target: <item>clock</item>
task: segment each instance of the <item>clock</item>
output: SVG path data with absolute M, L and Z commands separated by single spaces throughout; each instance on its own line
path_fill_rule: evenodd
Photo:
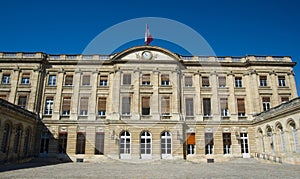
M 144 51 L 142 54 L 142 58 L 148 60 L 150 60 L 152 57 L 153 56 L 151 52 L 149 51 Z

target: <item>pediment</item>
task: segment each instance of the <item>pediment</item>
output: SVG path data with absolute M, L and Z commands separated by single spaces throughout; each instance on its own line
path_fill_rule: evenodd
M 179 61 L 180 57 L 176 54 L 166 49 L 160 47 L 152 46 L 136 46 L 138 47 L 133 47 L 125 50 L 115 55 L 112 60 L 115 61 L 135 61 L 139 60 L 142 61 L 146 61 L 150 60 L 153 61 L 157 60 L 162 61 L 170 60 L 174 61 Z

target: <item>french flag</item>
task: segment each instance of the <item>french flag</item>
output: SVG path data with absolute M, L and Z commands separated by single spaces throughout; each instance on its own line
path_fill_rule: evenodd
M 145 40 L 145 44 L 148 45 L 153 41 L 153 39 L 149 31 L 148 24 L 146 24 Z

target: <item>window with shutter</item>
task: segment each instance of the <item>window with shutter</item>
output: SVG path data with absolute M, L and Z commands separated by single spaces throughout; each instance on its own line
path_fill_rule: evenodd
M 267 86 L 267 76 L 260 76 L 260 86 L 264 87 Z
M 281 97 L 281 103 L 288 102 L 289 101 L 289 97 Z
M 123 74 L 123 85 L 131 85 L 131 74 Z
M 131 105 L 131 97 L 122 97 L 122 115 L 130 115 Z
M 30 74 L 29 73 L 25 73 L 22 75 L 21 84 L 30 84 Z
M 73 84 L 73 75 L 66 75 L 65 82 L 65 86 L 72 86 Z
M 170 85 L 169 76 L 168 74 L 162 74 L 161 77 L 161 85 L 166 86 Z
M 170 115 L 170 97 L 166 96 L 162 96 L 164 97 L 161 97 L 161 115 Z
M 19 96 L 18 102 L 18 106 L 20 106 L 20 107 L 25 109 L 26 108 L 27 100 L 27 96 Z
M 104 155 L 104 136 L 105 136 L 103 132 L 97 132 L 95 138 L 95 155 Z
M 186 116 L 194 116 L 193 102 L 193 98 L 186 98 L 185 103 L 186 101 Z
M 83 75 L 82 78 L 82 86 L 89 86 L 90 84 L 90 80 L 91 76 L 89 75 Z
M 100 86 L 108 86 L 108 76 L 104 75 L 106 76 L 102 75 L 104 76 L 100 76 Z
M 210 98 L 203 98 L 203 110 L 204 116 L 211 116 L 211 102 Z
M 65 116 L 69 116 L 70 114 L 70 109 L 71 101 L 71 97 L 65 97 L 63 98 L 62 111 L 62 115 Z
M 231 133 L 223 133 L 223 153 L 226 154 L 231 154 Z
M 88 115 L 88 102 L 89 98 L 87 97 L 81 97 L 80 100 L 80 115 L 84 116 Z
M 213 133 L 205 133 L 205 152 L 206 156 L 208 154 L 213 154 L 214 141 L 213 137 Z
M 226 87 L 226 77 L 224 76 L 220 76 L 218 77 L 219 87 Z
M 85 154 L 85 146 L 86 140 L 85 133 L 79 132 L 77 133 L 76 146 L 76 154 Z
M 142 77 L 142 85 L 150 85 L 151 84 L 150 81 L 150 74 L 143 74 Z
M 238 116 L 245 116 L 245 108 L 244 99 L 240 98 L 237 99 L 238 111 Z
M 282 87 L 286 86 L 285 76 L 278 76 L 278 82 L 280 87 Z
M 271 107 L 270 101 L 270 97 L 264 97 L 262 98 L 263 106 L 263 111 L 266 111 L 270 109 Z
M 226 98 L 221 98 L 220 100 L 221 112 L 221 116 L 228 116 L 229 115 L 228 112 L 228 99 Z
M 188 87 L 192 87 L 193 85 L 192 76 L 185 76 L 185 86 Z
M 150 97 L 142 97 L 142 115 L 150 115 Z
M 104 97 L 100 97 L 102 98 L 98 98 L 98 115 L 103 116 L 107 115 L 106 114 L 106 98 Z
M 195 133 L 191 133 L 187 134 L 187 152 L 188 156 L 190 154 L 195 154 L 195 146 L 196 142 L 195 137 Z
M 202 87 L 209 87 L 210 86 L 209 81 L 209 77 L 202 77 Z
M 242 87 L 242 77 L 235 77 L 235 87 L 239 88 Z

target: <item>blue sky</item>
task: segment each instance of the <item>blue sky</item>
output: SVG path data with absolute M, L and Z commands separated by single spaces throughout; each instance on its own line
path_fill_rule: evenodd
M 18 51 L 32 52 L 39 51 L 56 54 L 62 53 L 73 54 L 81 53 L 91 40 L 95 38 L 99 33 L 112 26 L 123 21 L 143 17 L 160 17 L 172 19 L 180 22 L 192 28 L 204 37 L 213 49 L 217 56 L 243 56 L 248 54 L 263 55 L 283 55 L 292 56 L 293 61 L 300 62 L 300 11 L 300 3 L 296 0 L 222 0 L 208 0 L 204 1 L 188 0 L 167 0 L 163 1 L 153 0 L 144 1 L 140 0 L 117 1 L 113 0 L 108 1 L 84 0 L 86 1 L 56 0 L 47 1 L 21 0 L 1 1 L 0 19 L 1 17 L 0 34 L 0 51 L 7 51 L 11 52 Z M 295 68 L 298 91 L 300 91 L 300 63 Z M 163 46 L 167 44 L 155 39 L 151 45 Z M 180 53 L 181 51 L 170 44 L 169 50 Z M 143 43 L 143 34 L 141 34 L 141 46 Z

